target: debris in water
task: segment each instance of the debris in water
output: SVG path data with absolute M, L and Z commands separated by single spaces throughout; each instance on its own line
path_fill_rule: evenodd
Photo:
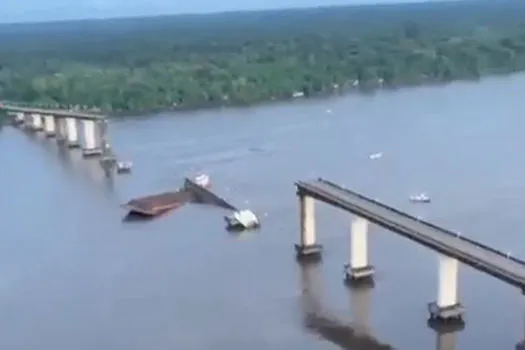
M 241 211 L 236 211 L 232 214 L 224 217 L 227 223 L 227 230 L 238 230 L 253 229 L 259 227 L 260 225 L 259 219 L 257 217 L 252 211 L 248 210 L 239 210 Z
M 133 165 L 131 161 L 118 161 L 116 164 L 117 173 L 121 174 L 122 173 L 130 173 Z

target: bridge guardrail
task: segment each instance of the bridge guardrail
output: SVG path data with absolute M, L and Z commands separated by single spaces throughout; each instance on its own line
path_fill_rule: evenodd
M 363 195 L 359 193 L 343 187 L 328 180 L 322 178 L 318 178 L 317 181 L 348 193 L 361 199 L 379 206 L 404 217 L 424 224 L 432 228 L 448 235 L 469 243 L 478 247 L 525 266 L 525 261 L 508 255 L 494 248 L 466 237 L 459 236 L 454 232 L 441 227 L 424 220 L 419 219 L 407 213 L 376 200 Z

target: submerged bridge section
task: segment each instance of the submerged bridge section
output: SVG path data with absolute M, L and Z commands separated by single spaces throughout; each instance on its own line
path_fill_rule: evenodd
M 376 224 L 433 250 L 439 254 L 438 299 L 428 305 L 431 320 L 443 321 L 462 321 L 464 310 L 458 299 L 458 279 L 459 261 L 525 291 L 525 261 L 510 256 L 498 250 L 431 223 L 419 219 L 397 209 L 323 179 L 312 181 L 295 183 L 300 201 L 301 223 L 301 243 L 296 246 L 298 257 L 319 256 L 323 247 L 317 243 L 315 221 L 315 199 L 356 215 L 351 225 L 351 244 L 350 261 L 346 268 L 346 279 L 351 282 L 356 282 L 373 279 L 374 269 L 368 261 L 368 227 L 370 222 Z
M 0 103 L 0 109 L 5 111 L 9 115 L 13 117 L 13 123 L 21 127 L 26 130 L 36 133 L 43 133 L 50 138 L 55 138 L 59 144 L 65 145 L 69 148 L 82 148 L 83 157 L 102 156 L 101 163 L 104 168 L 110 170 L 115 164 L 115 159 L 108 140 L 107 129 L 107 120 L 106 116 L 95 114 L 69 110 L 47 109 L 24 107 Z

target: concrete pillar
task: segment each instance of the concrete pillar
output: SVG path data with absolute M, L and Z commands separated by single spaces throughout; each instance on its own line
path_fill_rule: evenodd
M 371 281 L 374 273 L 374 268 L 369 264 L 368 257 L 368 235 L 369 221 L 363 218 L 357 217 L 351 222 L 350 243 L 350 262 L 345 266 L 346 274 L 346 282 L 358 282 Z
M 43 126 L 42 117 L 41 115 L 37 113 L 33 113 L 32 115 L 31 113 L 32 121 L 32 130 L 35 131 L 39 131 L 43 130 Z
M 14 118 L 14 122 L 19 125 L 24 123 L 24 121 L 25 117 L 23 112 L 16 112 Z
M 44 130 L 47 137 L 54 137 L 56 134 L 56 128 L 55 117 L 52 115 L 45 115 L 44 118 Z
M 78 138 L 78 135 L 77 120 L 74 118 L 69 117 L 65 119 L 66 121 L 66 126 L 67 134 L 66 132 L 67 140 L 67 144 L 69 148 L 76 148 L 80 146 Z
M 23 123 L 23 125 L 24 129 L 28 129 L 28 130 L 32 129 L 33 125 L 33 118 L 31 114 L 27 113 L 23 113 L 24 118 Z
M 438 296 L 436 302 L 430 303 L 429 306 L 430 318 L 443 321 L 457 321 L 461 320 L 464 312 L 463 306 L 459 303 L 458 296 L 458 286 L 459 264 L 457 259 L 440 254 L 438 254 Z
M 100 132 L 98 123 L 92 120 L 83 120 L 84 142 L 83 153 L 84 157 L 94 156 L 102 154 L 102 148 L 100 144 Z
M 301 194 L 299 195 L 300 215 L 300 244 L 295 246 L 298 257 L 319 256 L 322 250 L 322 246 L 316 243 L 315 204 L 314 198 Z
M 66 140 L 67 136 L 67 131 L 66 122 L 64 118 L 56 118 L 55 123 L 55 129 L 56 139 L 58 143 L 64 143 Z

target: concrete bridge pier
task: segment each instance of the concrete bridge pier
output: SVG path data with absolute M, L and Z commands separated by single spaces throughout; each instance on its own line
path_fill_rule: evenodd
M 300 244 L 296 244 L 295 247 L 298 259 L 309 258 L 319 258 L 322 251 L 322 245 L 317 244 L 316 237 L 315 199 L 312 197 L 299 194 L 300 216 Z
M 40 114 L 36 113 L 32 113 L 31 116 L 32 119 L 31 124 L 31 130 L 36 132 L 41 131 L 43 130 L 43 126 L 42 117 Z
M 369 222 L 365 218 L 357 217 L 351 222 L 350 243 L 350 259 L 349 263 L 345 265 L 345 281 L 352 284 L 365 282 L 369 283 L 373 283 L 374 268 L 369 264 L 368 257 L 368 234 Z
M 459 261 L 457 259 L 440 254 L 438 254 L 438 296 L 435 302 L 429 303 L 428 308 L 430 315 L 430 321 L 435 322 L 455 324 L 456 323 L 460 324 L 463 323 L 463 315 L 465 311 L 464 307 L 460 304 L 458 296 Z
M 25 117 L 24 113 L 22 112 L 16 112 L 14 115 L 14 123 L 18 125 L 20 125 L 24 123 Z
M 97 156 L 102 154 L 103 152 L 101 145 L 100 128 L 100 124 L 92 120 L 82 120 L 83 126 L 84 136 L 83 155 L 84 157 Z
M 67 118 L 65 119 L 66 123 L 66 128 L 67 144 L 68 148 L 78 148 L 80 145 L 78 137 L 78 131 L 77 120 L 74 118 Z
M 44 131 L 46 136 L 49 137 L 55 137 L 56 135 L 56 126 L 55 117 L 52 115 L 45 115 L 44 118 Z
M 32 128 L 33 122 L 33 118 L 31 114 L 29 113 L 24 113 L 24 116 L 23 125 L 22 125 L 24 129 L 31 130 Z
M 63 118 L 57 118 L 55 122 L 55 128 L 56 140 L 59 144 L 63 144 L 66 142 L 67 136 L 67 131 L 66 120 Z

